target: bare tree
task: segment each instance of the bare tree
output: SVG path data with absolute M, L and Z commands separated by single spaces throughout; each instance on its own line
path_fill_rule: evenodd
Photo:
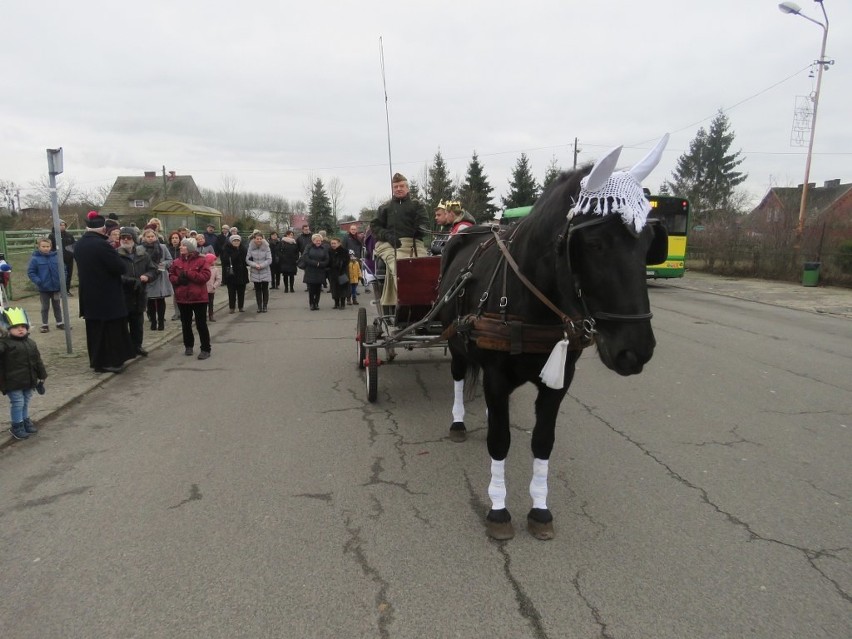
M 222 188 L 220 192 L 222 198 L 219 204 L 224 206 L 224 212 L 232 217 L 241 217 L 243 212 L 241 205 L 241 195 L 238 190 L 238 181 L 236 177 L 232 175 L 222 175 Z
M 337 176 L 333 176 L 330 180 L 327 186 L 327 190 L 331 204 L 334 217 L 339 220 L 343 209 L 342 204 L 344 196 L 344 187 L 342 181 Z
M 103 185 L 81 192 L 80 202 L 84 204 L 91 209 L 100 209 L 104 204 L 111 190 L 111 187 L 109 184 Z
M 38 182 L 34 181 L 30 183 L 30 193 L 24 197 L 26 206 L 32 208 L 49 209 L 51 205 L 50 190 L 49 181 L 47 176 L 42 176 Z M 82 194 L 76 185 L 75 179 L 57 180 L 57 199 L 60 207 L 75 202 L 79 202 L 82 198 Z

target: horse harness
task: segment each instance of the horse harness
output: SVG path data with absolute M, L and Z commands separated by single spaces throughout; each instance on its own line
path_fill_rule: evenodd
M 568 350 L 581 351 L 594 343 L 596 320 L 627 321 L 646 321 L 651 319 L 652 313 L 628 315 L 599 311 L 590 313 L 585 302 L 578 274 L 573 274 L 574 293 L 583 311 L 583 318 L 572 318 L 561 310 L 524 275 L 507 247 L 521 228 L 521 223 L 515 226 L 507 239 L 503 238 L 495 224 L 480 232 L 491 232 L 491 237 L 479 245 L 442 302 L 447 302 L 452 295 L 463 298 L 467 281 L 478 257 L 492 244 L 496 244 L 500 252 L 500 258 L 480 299 L 476 312 L 459 317 L 445 330 L 439 339 L 447 339 L 457 334 L 465 338 L 465 343 L 473 342 L 478 348 L 507 352 L 511 354 L 531 353 L 548 354 L 561 339 L 568 341 Z M 523 285 L 560 318 L 561 324 L 541 325 L 526 323 L 523 317 L 508 314 L 507 279 L 510 267 Z M 613 218 L 609 216 L 599 216 L 574 224 L 570 218 L 556 240 L 560 252 L 564 244 L 566 252 L 570 251 L 570 236 L 579 229 L 603 223 Z M 495 280 L 502 271 L 502 292 L 498 313 L 485 312 L 484 308 Z

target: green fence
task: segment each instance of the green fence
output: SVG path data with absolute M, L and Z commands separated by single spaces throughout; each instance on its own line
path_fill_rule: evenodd
M 27 276 L 27 270 L 32 253 L 36 249 L 38 240 L 49 235 L 52 229 L 31 229 L 19 231 L 0 231 L 0 252 L 4 255 L 6 260 L 12 268 L 11 276 L 9 284 L 6 288 L 6 294 L 9 300 L 37 294 L 37 290 Z M 76 239 L 84 233 L 86 229 L 74 230 L 69 230 Z

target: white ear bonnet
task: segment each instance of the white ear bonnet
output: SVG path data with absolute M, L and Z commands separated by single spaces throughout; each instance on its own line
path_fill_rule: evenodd
M 636 233 L 640 232 L 644 226 L 651 209 L 650 205 L 642 190 L 641 182 L 658 164 L 669 138 L 668 132 L 643 159 L 628 171 L 613 171 L 623 147 L 616 147 L 600 158 L 589 174 L 581 180 L 580 194 L 568 214 L 569 219 L 578 214 L 587 213 L 598 215 L 619 214 L 626 225 L 633 228 Z

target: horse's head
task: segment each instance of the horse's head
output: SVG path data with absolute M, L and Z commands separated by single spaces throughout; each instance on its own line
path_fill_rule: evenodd
M 600 160 L 582 181 L 580 192 L 570 212 L 566 245 L 573 279 L 586 313 L 595 321 L 597 333 L 596 342 L 601 360 L 609 368 L 622 375 L 638 374 L 651 358 L 656 344 L 650 322 L 651 316 L 646 279 L 646 265 L 664 261 L 667 246 L 665 230 L 659 225 L 646 223 L 650 207 L 641 187 L 641 181 L 656 165 L 668 139 L 667 134 L 640 163 L 628 171 L 612 172 L 621 149 L 615 149 Z

